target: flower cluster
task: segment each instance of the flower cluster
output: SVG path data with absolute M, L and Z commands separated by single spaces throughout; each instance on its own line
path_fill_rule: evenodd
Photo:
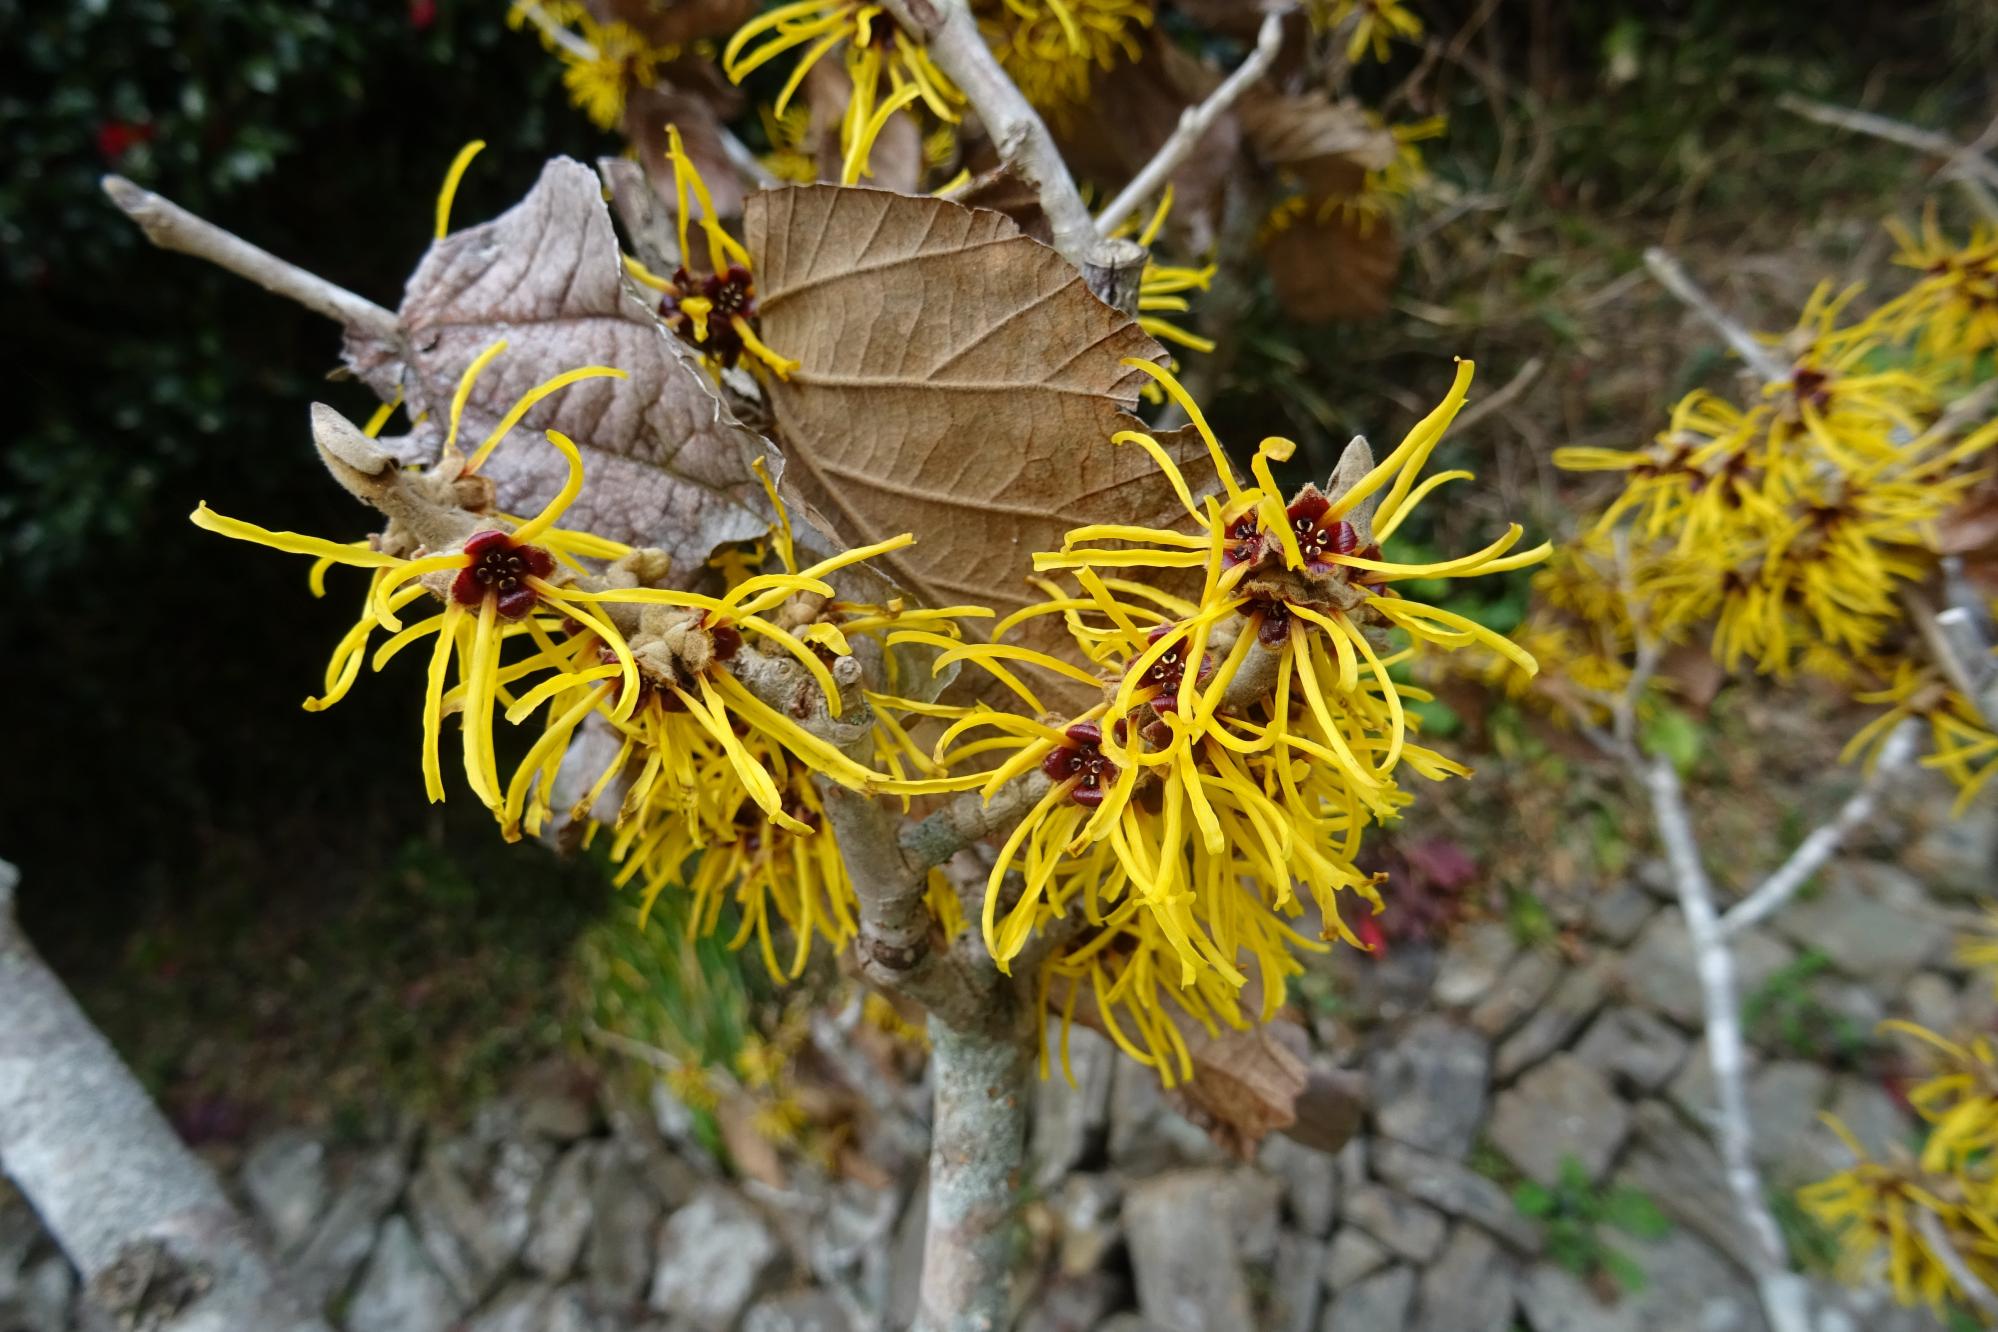
M 1998 1145 L 1998 1047 L 1984 1034 L 1954 1040 L 1908 1021 L 1888 1021 L 1881 1027 L 1917 1041 L 1930 1066 L 1927 1075 L 1907 1092 L 1907 1102 L 1924 1123 L 1925 1137 L 1917 1152 L 1890 1145 L 1884 1160 L 1872 1157 L 1840 1121 L 1825 1117 L 1855 1159 L 1853 1165 L 1799 1191 L 1799 1200 L 1807 1213 L 1839 1236 L 1842 1277 L 1860 1280 L 1884 1262 L 1895 1297 L 1904 1305 L 1926 1304 L 1940 1314 L 1967 1299 L 1951 1272 L 1952 1258 L 1987 1286 L 1998 1282 L 1998 1177 L 1992 1149 Z M 1991 972 L 1998 955 L 1991 933 L 1964 940 L 1959 954 L 1963 963 Z
M 1554 455 L 1562 468 L 1620 475 L 1622 487 L 1577 542 L 1536 579 L 1537 604 L 1522 635 L 1564 664 L 1559 678 L 1540 687 L 1568 691 L 1569 712 L 1621 691 L 1640 639 L 1661 647 L 1706 639 L 1718 664 L 1788 680 L 1801 673 L 1836 683 L 1881 712 L 1855 735 L 1846 756 L 1870 755 L 1897 723 L 1913 717 L 1927 721 L 1935 746 L 1924 763 L 1950 775 L 1968 799 L 1994 771 L 1998 742 L 1970 703 L 1938 673 L 1911 622 L 1907 599 L 1937 574 L 1936 527 L 1989 472 L 1985 460 L 1998 441 L 1998 420 L 1966 394 L 1976 374 L 1967 349 L 1977 345 L 1976 274 L 1988 263 L 1988 239 L 1950 249 L 1930 222 L 1920 243 L 1903 233 L 1903 245 L 1930 273 L 1920 284 L 1862 318 L 1851 315 L 1860 292 L 1820 286 L 1789 333 L 1762 339 L 1758 389 L 1745 404 L 1699 389 L 1677 403 L 1665 428 L 1643 449 L 1564 448 Z
M 1356 440 L 1325 490 L 1309 484 L 1286 500 L 1270 470 L 1292 453 L 1288 440 L 1264 440 L 1244 486 L 1199 409 L 1167 371 L 1134 360 L 1188 415 L 1205 441 L 1223 493 L 1199 500 L 1156 440 L 1137 431 L 1118 434 L 1117 443 L 1146 449 L 1167 473 L 1184 506 L 1187 529 L 1105 524 L 1071 530 L 1061 550 L 1035 556 L 1043 599 L 998 623 L 989 643 L 944 644 L 940 662 L 973 661 L 1016 694 L 1032 717 L 980 707 L 952 724 L 937 741 L 936 758 L 954 768 L 969 751 L 1000 757 L 987 772 L 964 780 L 988 794 L 1038 771 L 1045 792 L 1000 849 L 987 884 L 979 927 L 995 960 L 1009 968 L 1036 935 L 1076 937 L 1048 960 L 1040 983 L 1065 1023 L 1085 1004 L 1114 1041 L 1169 1082 L 1191 1071 L 1183 1025 L 1241 1025 L 1280 1006 L 1299 951 L 1360 942 L 1340 910 L 1344 892 L 1378 910 L 1377 882 L 1353 865 L 1365 827 L 1394 818 L 1411 797 L 1397 782 L 1404 769 L 1432 781 L 1468 770 L 1419 742 L 1407 701 L 1429 696 L 1397 677 L 1417 651 L 1481 644 L 1531 672 L 1534 662 L 1515 645 L 1461 615 L 1401 596 L 1398 583 L 1502 573 L 1544 559 L 1546 546 L 1517 553 L 1518 525 L 1481 550 L 1455 559 L 1409 565 L 1388 559 L 1382 550 L 1425 497 L 1464 471 L 1417 479 L 1469 389 L 1472 365 L 1460 362 L 1452 392 L 1380 463 Z M 1014 667 L 1036 667 L 1098 700 L 1066 715 L 1052 714 Z M 1056 617 L 1081 663 L 1009 639 L 1015 630 Z
M 600 130 L 618 129 L 631 92 L 655 85 L 662 67 L 684 54 L 678 45 L 656 45 L 624 21 L 599 22 L 579 0 L 516 0 L 507 14 L 508 27 L 519 29 L 532 20 L 545 47 L 563 63 L 563 83 L 572 101 Z
M 1152 0 L 981 0 L 974 8 L 982 32 L 1005 70 L 1036 109 L 1063 117 L 1087 101 L 1095 74 L 1113 71 L 1121 61 L 1137 61 L 1143 54 L 1136 35 L 1151 26 L 1154 20 Z

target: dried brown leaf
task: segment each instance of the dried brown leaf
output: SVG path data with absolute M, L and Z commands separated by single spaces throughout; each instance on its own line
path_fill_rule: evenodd
M 749 248 L 757 263 L 764 339 L 802 364 L 772 391 L 782 434 L 789 443 L 793 481 L 849 545 L 913 531 L 919 545 L 879 561 L 903 587 L 934 605 L 973 601 L 1005 611 L 1027 603 L 1031 552 L 1057 548 L 1067 529 L 1090 522 L 1167 522 L 1177 507 L 1169 485 L 1145 453 L 1109 442 L 1116 431 L 1141 427 L 1130 415 L 1144 376 L 1120 363 L 1126 357 L 1160 361 L 1164 354 L 1130 319 L 1091 296 L 1073 266 L 996 213 L 879 191 L 808 186 L 751 194 L 745 211 Z M 1165 437 L 1197 489 L 1212 477 L 1196 438 Z
M 678 126 L 686 152 L 708 186 L 720 217 L 739 217 L 743 196 L 742 184 L 722 139 L 726 131 L 709 101 L 691 92 L 665 86 L 632 90 L 626 101 L 623 130 L 647 178 L 670 217 L 678 205 L 672 164 L 667 154 L 669 124 Z
M 1366 223 L 1335 209 L 1323 221 L 1309 214 L 1272 233 L 1264 242 L 1263 251 L 1276 296 L 1288 316 L 1305 323 L 1365 320 L 1385 315 L 1402 253 L 1394 226 L 1385 218 L 1369 218 Z
M 563 522 L 617 540 L 665 548 L 678 570 L 690 574 L 723 542 L 755 538 L 767 529 L 766 505 L 748 463 L 774 446 L 736 421 L 693 356 L 665 329 L 622 272 L 620 255 L 596 175 L 572 159 L 548 162 L 530 195 L 496 220 L 459 231 L 432 245 L 408 283 L 399 315 L 406 347 L 350 334 L 346 354 L 355 371 L 385 398 L 401 391 L 411 418 L 423 417 L 407 437 L 383 441 L 407 461 L 431 461 L 441 448 L 453 392 L 470 361 L 501 337 L 510 344 L 477 381 L 467 405 L 460 443 L 473 446 L 524 392 L 563 371 L 589 365 L 617 366 L 629 378 L 584 380 L 543 400 L 496 450 L 482 470 L 497 484 L 501 508 L 532 514 L 559 490 L 566 468 L 541 431 L 554 428 L 574 438 L 587 460 L 586 486 Z
M 1329 159 L 1345 162 L 1367 171 L 1385 168 L 1396 159 L 1397 146 L 1391 132 L 1371 123 L 1355 103 L 1336 101 L 1320 90 L 1296 97 L 1258 86 L 1245 94 L 1238 105 L 1238 115 L 1245 140 L 1258 159 L 1268 165 L 1295 169 L 1308 168 Z

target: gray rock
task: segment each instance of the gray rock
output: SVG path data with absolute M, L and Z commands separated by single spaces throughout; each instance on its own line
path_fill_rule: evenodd
M 1539 1251 L 1542 1239 L 1538 1225 L 1518 1211 L 1507 1191 L 1492 1180 L 1456 1162 L 1419 1153 L 1399 1144 L 1384 1142 L 1377 1146 L 1374 1159 L 1376 1174 L 1394 1188 L 1452 1216 L 1477 1223 L 1520 1252 L 1530 1254 Z
M 1031 1147 L 1035 1183 L 1043 1190 L 1050 1189 L 1082 1161 L 1093 1145 L 1100 1143 L 1107 1126 L 1116 1052 L 1106 1039 L 1078 1026 L 1068 1031 L 1069 1067 L 1076 1079 L 1073 1087 L 1061 1073 L 1060 1053 L 1061 1027 L 1051 1023 L 1048 1028 L 1049 1056 L 1054 1075 L 1040 1081 L 1036 1087 Z
M 1053 1210 L 1060 1223 L 1058 1266 L 1064 1275 L 1077 1276 L 1100 1269 L 1109 1253 L 1121 1239 L 1120 1205 L 1123 1191 L 1121 1179 L 1110 1174 L 1077 1173 L 1062 1181 L 1053 1198 Z
M 552 1146 L 537 1140 L 506 1140 L 493 1149 L 469 1135 L 429 1149 L 410 1185 L 407 1204 L 411 1220 L 430 1255 L 464 1306 L 472 1306 L 484 1298 L 519 1254 L 533 1222 L 533 1202 L 553 1154 Z
M 1650 1195 L 1663 1211 L 1724 1253 L 1749 1253 L 1751 1242 L 1733 1202 L 1717 1153 L 1704 1137 L 1684 1125 L 1665 1105 L 1648 1101 L 1635 1108 L 1633 1143 L 1615 1183 Z
M 1447 1230 L 1444 1218 L 1431 1208 L 1381 1185 L 1370 1185 L 1357 1191 L 1348 1199 L 1345 1213 L 1348 1224 L 1358 1227 L 1399 1256 L 1421 1264 L 1432 1260 L 1441 1248 Z
M 522 1260 L 529 1269 L 556 1282 L 566 1279 L 575 1269 L 590 1228 L 591 1215 L 591 1171 L 595 1153 L 594 1144 L 581 1143 L 570 1148 L 554 1165 L 536 1210 L 533 1231 L 522 1252 Z
M 1958 1009 L 1956 988 L 1947 977 L 1933 972 L 1923 972 L 1913 977 L 1904 988 L 1899 1003 L 1900 1010 L 1911 1022 L 1946 1034 L 1958 1025 Z
M 307 1240 L 328 1203 L 329 1190 L 324 1144 L 302 1131 L 288 1128 L 263 1139 L 245 1158 L 240 1177 L 243 1189 L 279 1255 L 292 1253 Z
M 1407 1332 L 1409 1311 L 1415 1294 L 1416 1272 L 1410 1267 L 1397 1265 L 1364 1278 L 1345 1290 L 1335 1291 L 1331 1305 L 1320 1325 L 1320 1332 Z
M 1688 1042 L 1679 1031 L 1644 1008 L 1618 1006 L 1604 1010 L 1590 1026 L 1575 1049 L 1576 1057 L 1606 1074 L 1621 1090 L 1648 1093 L 1656 1093 L 1677 1073 L 1687 1056 Z
M 1822 1161 L 1814 1147 L 1819 1109 L 1827 1095 L 1831 1079 L 1821 1067 L 1799 1061 L 1776 1061 L 1763 1066 L 1749 1082 L 1748 1095 L 1756 1158 L 1771 1169 L 1773 1184 L 1805 1182 L 1819 1174 Z
M 1993 883 L 1998 880 L 1998 803 L 1987 790 L 1957 817 L 1934 817 L 1906 848 L 1902 859 L 1907 869 L 1943 895 L 1976 899 L 1988 898 Z M 1930 815 L 1948 808 L 1948 799 L 1929 798 L 1922 812 Z
M 1080 1332 L 1098 1326 L 1116 1311 L 1128 1307 L 1133 1298 L 1128 1281 L 1108 1271 L 1093 1271 L 1087 1273 L 1057 1276 L 1041 1285 L 1030 1297 L 1012 1332 Z
M 1846 1024 L 1849 1036 L 1862 1040 L 1873 1033 L 1879 1022 L 1887 1017 L 1887 1008 L 1872 983 L 1846 980 L 1831 976 L 1818 976 L 1810 985 L 1810 996 L 1828 1014 Z M 1824 1036 L 1831 1037 L 1839 1033 L 1827 1032 Z
M 1227 1206 L 1238 1254 L 1245 1263 L 1261 1265 L 1269 1262 L 1274 1255 L 1280 1223 L 1282 1183 L 1255 1167 L 1241 1167 L 1229 1173 L 1227 1189 L 1213 1201 Z
M 1478 1033 L 1447 1018 L 1431 1014 L 1414 1022 L 1399 1040 L 1391 1042 L 1374 1058 L 1372 1066 L 1376 1125 L 1382 1134 L 1430 1152 L 1459 1159 L 1468 1152 L 1483 1116 L 1490 1055 L 1489 1044 Z
M 669 1217 L 661 1233 L 648 1303 L 656 1311 L 679 1315 L 708 1332 L 726 1332 L 765 1288 L 782 1255 L 779 1243 L 762 1217 L 735 1193 L 712 1185 Z
M 1209 1169 L 1171 1171 L 1132 1184 L 1123 1211 L 1140 1309 L 1147 1323 L 1164 1332 L 1192 1332 L 1252 1326 L 1247 1286 L 1231 1228 L 1213 1224 L 1212 1205 L 1230 1184 L 1226 1173 Z
M 1837 1083 L 1830 1111 L 1874 1158 L 1884 1155 L 1891 1144 L 1910 1145 L 1914 1126 L 1912 1121 L 1882 1088 L 1873 1082 L 1853 1077 L 1841 1077 Z
M 1562 977 L 1563 966 L 1559 958 L 1548 949 L 1535 949 L 1522 954 L 1509 966 L 1497 985 L 1470 1013 L 1470 1023 L 1474 1029 L 1493 1041 L 1502 1038 L 1548 998 Z
M 1370 1140 L 1364 1133 L 1354 1135 L 1339 1151 L 1336 1158 L 1342 1196 L 1348 1195 L 1354 1190 L 1364 1185 L 1369 1179 Z
M 1272 1134 L 1264 1139 L 1258 1158 L 1261 1168 L 1282 1182 L 1287 1209 L 1291 1221 L 1304 1233 L 1319 1238 L 1329 1235 L 1337 1219 L 1340 1188 L 1340 1176 L 1336 1157 L 1304 1146 L 1281 1134 Z
M 435 1266 L 409 1223 L 402 1216 L 393 1216 L 384 1224 L 344 1319 L 347 1332 L 443 1332 L 457 1319 L 463 1307 L 445 1276 Z
M 1346 1289 L 1365 1276 L 1386 1266 L 1394 1259 L 1387 1248 L 1353 1225 L 1345 1225 L 1335 1234 L 1329 1246 L 1323 1273 L 1325 1285 L 1334 1292 Z
M 1422 1275 L 1412 1332 L 1509 1332 L 1515 1305 L 1513 1266 L 1490 1237 L 1474 1226 L 1459 1224 L 1454 1228 L 1441 1256 Z
M 1620 1237 L 1615 1243 L 1646 1275 L 1645 1287 L 1624 1297 L 1623 1305 L 1642 1332 L 1764 1332 L 1765 1325 L 1755 1293 L 1744 1276 L 1720 1253 L 1683 1231 L 1675 1231 L 1660 1240 L 1647 1243 Z
M 605 1305 L 614 1308 L 637 1303 L 655 1269 L 655 1236 L 662 1207 L 643 1179 L 644 1153 L 632 1143 L 614 1138 L 602 1143 L 594 1160 L 591 1185 L 589 1234 L 585 1244 L 583 1264 L 591 1286 Z
M 823 1290 L 794 1293 L 763 1300 L 750 1309 L 743 1320 L 741 1332 L 849 1332 L 851 1324 L 846 1312 L 835 1297 Z
M 1625 945 L 1635 938 L 1656 908 L 1653 899 L 1635 884 L 1626 882 L 1598 894 L 1590 904 L 1589 923 L 1594 933 L 1606 941 L 1619 946 Z
M 1557 1183 L 1563 1160 L 1572 1156 L 1592 1180 L 1601 1178 L 1629 1129 L 1630 1113 L 1599 1072 L 1572 1055 L 1560 1053 L 1523 1076 L 1516 1085 L 1499 1095 L 1488 1131 L 1492 1143 L 1528 1175 L 1548 1186 Z
M 1703 993 L 1692 959 L 1690 944 L 1681 913 L 1676 907 L 1661 910 L 1642 931 L 1632 952 L 1625 957 L 1623 967 L 1624 988 L 1630 997 L 1692 1030 L 1703 1023 Z M 1760 989 L 1770 977 L 1794 960 L 1794 950 L 1760 930 L 1747 929 L 1732 940 L 1737 968 L 1737 994 L 1745 998 Z
M 1613 957 L 1604 955 L 1565 976 L 1552 995 L 1499 1049 L 1495 1067 L 1499 1080 L 1508 1080 L 1566 1046 L 1600 1007 L 1619 965 Z
M 1113 1066 L 1108 1148 L 1112 1159 L 1131 1173 L 1149 1173 L 1176 1165 L 1220 1163 L 1227 1158 L 1213 1140 L 1165 1102 L 1156 1073 L 1128 1059 L 1118 1058 Z
M 1770 923 L 1800 946 L 1820 950 L 1844 974 L 1888 985 L 1897 985 L 1924 965 L 1947 954 L 1949 924 L 1917 909 L 1926 900 L 1919 884 L 1898 868 L 1877 862 L 1836 862 L 1824 872 L 1824 888 L 1812 898 L 1791 902 Z M 1744 985 L 1743 994 L 1754 992 Z
M 886 1323 L 893 1328 L 910 1327 L 918 1311 L 921 1270 L 927 1223 L 928 1183 L 925 1173 L 919 1177 L 895 1230 L 889 1252 L 886 1310 Z
M 1717 1112 L 1718 1096 L 1713 1075 L 1709 1047 L 1703 1035 L 1693 1043 L 1678 1073 L 1667 1086 L 1666 1097 L 1689 1119 L 1701 1125 L 1712 1125 Z M 1745 1072 L 1751 1075 L 1761 1062 L 1751 1046 L 1745 1052 Z
M 558 1145 L 566 1145 L 588 1136 L 597 1123 L 596 1106 L 589 1080 L 573 1068 L 552 1064 L 540 1069 L 528 1079 L 518 1102 L 519 1125 L 522 1131 L 543 1137 Z
M 496 1293 L 471 1322 L 468 1332 L 543 1332 L 549 1323 L 556 1292 L 551 1287 L 533 1282 L 520 1281 L 509 1284 Z
M 1604 1304 L 1592 1286 L 1551 1262 L 1532 1267 L 1517 1283 L 1516 1296 L 1525 1320 L 1533 1332 L 1642 1332 L 1633 1310 L 1623 1302 Z
M 408 1149 L 400 1144 L 370 1152 L 355 1161 L 319 1223 L 287 1270 L 294 1288 L 309 1308 L 318 1309 L 345 1291 L 376 1243 L 376 1228 L 400 1196 L 407 1176 Z
M 1441 1007 L 1461 1007 L 1473 1004 L 1485 996 L 1497 982 L 1518 951 L 1518 941 L 1505 921 L 1484 921 L 1462 928 L 1441 953 L 1432 987 L 1432 999 Z
M 1267 1307 L 1257 1326 L 1272 1332 L 1315 1332 L 1322 1298 L 1327 1245 L 1321 1240 L 1287 1229 L 1278 1236 Z

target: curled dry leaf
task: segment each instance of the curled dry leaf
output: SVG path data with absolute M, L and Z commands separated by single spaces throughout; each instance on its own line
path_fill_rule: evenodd
M 1303 323 L 1364 320 L 1385 315 L 1402 254 L 1399 239 L 1391 222 L 1383 217 L 1361 218 L 1333 207 L 1322 220 L 1313 211 L 1270 233 L 1262 244 L 1277 299 L 1289 316 Z
M 405 461 L 430 462 L 442 447 L 452 395 L 467 365 L 504 337 L 509 347 L 479 377 L 467 403 L 460 444 L 470 449 L 524 392 L 563 371 L 590 365 L 616 366 L 629 378 L 583 380 L 540 402 L 481 469 L 496 483 L 503 510 L 532 513 L 557 492 L 566 471 L 541 432 L 552 427 L 573 438 L 586 457 L 586 482 L 563 522 L 610 538 L 668 550 L 678 576 L 691 576 L 720 543 L 756 538 L 768 528 L 767 504 L 748 464 L 775 447 L 734 418 L 693 356 L 668 332 L 622 272 L 619 249 L 595 174 L 578 162 L 560 157 L 548 163 L 528 197 L 497 219 L 453 233 L 432 245 L 408 283 L 401 308 L 402 346 L 349 332 L 348 364 L 386 400 L 400 391 L 411 419 L 422 418 L 407 437 L 382 441 Z
M 1161 361 L 1164 352 L 1126 316 L 1097 301 L 1068 262 L 996 213 L 881 191 L 808 186 L 751 194 L 746 209 L 747 244 L 758 265 L 764 339 L 801 365 L 772 390 L 781 432 L 790 447 L 792 481 L 850 545 L 913 531 L 919 544 L 878 561 L 903 587 L 931 604 L 978 603 L 1006 612 L 1027 603 L 1031 552 L 1057 549 L 1068 528 L 1095 522 L 1169 522 L 1178 506 L 1168 483 L 1144 451 L 1110 443 L 1116 431 L 1142 427 L 1130 414 L 1144 376 L 1120 363 L 1125 357 Z M 1163 437 L 1198 489 L 1213 477 L 1197 438 Z
M 678 126 L 687 154 L 709 188 L 720 217 L 740 216 L 743 194 L 740 178 L 723 142 L 725 130 L 710 101 L 695 93 L 668 86 L 633 90 L 626 100 L 623 129 L 637 161 L 669 216 L 678 205 L 672 165 L 667 155 L 669 123 Z

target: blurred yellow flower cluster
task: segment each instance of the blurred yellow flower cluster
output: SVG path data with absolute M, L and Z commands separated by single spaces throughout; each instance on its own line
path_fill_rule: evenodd
M 1909 1091 L 1906 1100 L 1923 1122 L 1926 1137 L 1917 1153 L 1892 1145 L 1885 1159 L 1872 1158 L 1840 1121 L 1825 1117 L 1855 1159 L 1853 1165 L 1799 1191 L 1799 1201 L 1808 1214 L 1834 1231 L 1839 1239 L 1841 1277 L 1855 1281 L 1871 1276 L 1883 1260 L 1896 1298 L 1905 1305 L 1923 1303 L 1940 1313 L 1970 1303 L 1951 1269 L 1958 1265 L 1987 1286 L 1998 1284 L 1998 1142 L 1998 1049 L 1985 1034 L 1952 1039 L 1911 1022 L 1889 1021 L 1880 1028 L 1915 1040 L 1930 1066 L 1926 1076 Z M 1993 914 L 1990 927 L 1960 944 L 1959 959 L 1991 976 L 1998 972 L 1998 916 Z

